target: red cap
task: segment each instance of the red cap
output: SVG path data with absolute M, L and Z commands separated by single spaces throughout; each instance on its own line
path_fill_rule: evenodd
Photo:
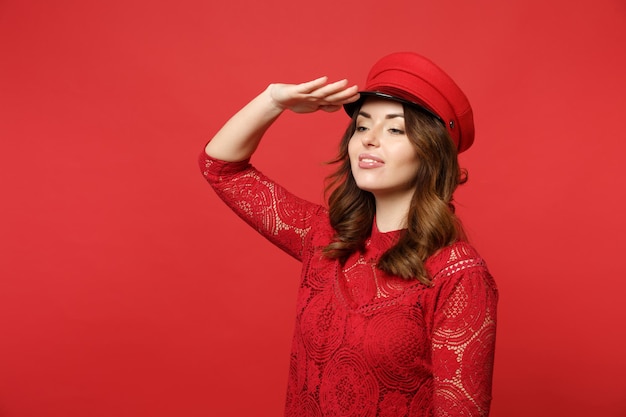
M 431 61 L 421 55 L 410 52 L 402 52 L 388 55 L 379 60 L 370 70 L 364 90 L 360 91 L 361 99 L 356 102 L 343 105 L 346 111 L 350 116 L 367 96 L 376 96 L 389 99 L 416 106 L 435 116 L 444 123 L 459 152 L 467 150 L 472 144 L 474 140 L 474 126 L 472 109 L 466 96 L 451 78 L 441 69 Z

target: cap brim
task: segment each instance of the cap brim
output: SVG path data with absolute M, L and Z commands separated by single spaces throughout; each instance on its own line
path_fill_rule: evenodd
M 344 104 L 344 109 L 349 116 L 352 117 L 357 109 L 362 105 L 366 98 L 372 97 L 376 97 L 389 100 L 396 101 L 408 105 L 434 117 L 443 123 L 443 120 L 439 116 L 429 109 L 425 107 L 421 104 L 392 95 L 385 93 L 377 91 L 359 91 L 360 97 L 357 101 L 350 103 Z

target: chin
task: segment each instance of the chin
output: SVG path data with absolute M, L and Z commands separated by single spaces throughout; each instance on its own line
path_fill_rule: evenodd
M 364 184 L 357 182 L 356 183 L 357 186 L 360 190 L 368 192 L 373 193 L 378 190 L 379 190 L 378 187 L 373 186 L 370 184 Z

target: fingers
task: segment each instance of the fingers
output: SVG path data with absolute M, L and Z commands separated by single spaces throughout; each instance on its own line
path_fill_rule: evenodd
M 354 101 L 359 98 L 358 91 L 358 87 L 355 85 L 348 87 L 348 80 L 344 79 L 331 83 L 327 83 L 328 77 L 324 76 L 308 82 L 303 83 L 298 85 L 298 92 L 301 99 L 311 102 L 317 102 L 323 106 L 331 106 L 340 105 Z
M 328 83 L 328 77 L 324 76 L 310 81 L 298 84 L 271 84 L 268 89 L 270 97 L 275 106 L 282 110 L 288 109 L 297 113 L 307 113 L 319 110 L 330 111 L 336 111 L 344 104 L 355 101 L 359 98 L 358 89 L 356 85 L 348 86 L 348 81 L 344 79 L 332 83 Z
M 358 100 L 359 96 L 358 91 L 358 86 L 354 85 L 349 87 L 336 90 L 330 90 L 327 95 L 324 96 L 324 101 L 334 104 L 343 104 L 351 102 Z
M 328 97 L 336 93 L 342 92 L 347 89 L 348 81 L 346 78 L 332 83 L 328 83 L 328 76 L 323 76 L 311 81 L 306 82 L 298 85 L 298 92 L 307 95 L 312 95 L 318 97 Z M 349 88 L 357 88 L 353 86 Z
M 328 76 L 323 76 L 316 79 L 306 82 L 302 83 L 298 85 L 298 92 L 302 94 L 309 94 L 318 89 L 326 84 L 328 80 Z
M 345 90 L 348 83 L 347 79 L 343 79 L 332 83 L 326 84 L 317 88 L 309 92 L 310 95 L 320 98 L 326 98 Z

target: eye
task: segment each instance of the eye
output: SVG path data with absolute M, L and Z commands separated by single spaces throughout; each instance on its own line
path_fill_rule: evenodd
M 363 132 L 367 130 L 367 127 L 363 126 L 357 126 L 356 128 L 356 132 Z
M 397 135 L 401 135 L 405 134 L 405 131 L 401 129 L 395 128 L 390 128 L 389 131 L 392 134 Z

